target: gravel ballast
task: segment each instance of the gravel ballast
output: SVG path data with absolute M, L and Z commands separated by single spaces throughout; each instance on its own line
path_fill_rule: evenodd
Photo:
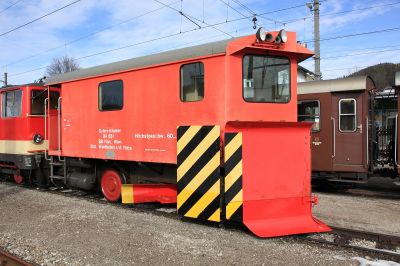
M 352 251 L 310 243 L 291 237 L 267 239 L 259 239 L 239 229 L 225 229 L 192 222 L 182 221 L 172 214 L 163 214 L 132 208 L 121 208 L 114 205 L 97 203 L 86 200 L 22 188 L 8 184 L 0 184 L 0 246 L 18 256 L 41 265 L 130 265 L 134 264 L 147 265 L 295 265 L 359 265 L 359 261 L 353 257 L 364 257 Z M 172 208 L 166 208 L 167 213 Z

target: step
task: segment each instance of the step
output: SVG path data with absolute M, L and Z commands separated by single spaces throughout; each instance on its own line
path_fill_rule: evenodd
M 49 177 L 52 179 L 57 179 L 64 180 L 65 179 L 64 176 L 54 175 Z
M 64 163 L 62 162 L 51 162 L 48 164 L 52 165 L 57 166 L 64 166 Z

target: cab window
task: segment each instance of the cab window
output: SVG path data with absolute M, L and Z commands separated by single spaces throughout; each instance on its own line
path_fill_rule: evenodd
M 42 90 L 32 90 L 31 93 L 31 115 L 44 115 L 44 102 L 48 95 L 46 89 Z M 49 105 L 50 109 L 57 109 L 58 104 L 59 92 L 54 91 L 50 91 L 50 98 Z
M 265 102 L 274 103 L 287 103 L 290 99 L 290 61 L 288 58 L 262 55 L 245 55 L 243 58 L 243 97 L 246 102 L 267 103 Z
M 98 109 L 101 111 L 109 111 L 122 110 L 123 106 L 123 81 L 121 80 L 113 80 L 115 81 L 104 82 L 99 84 L 98 105 Z
M 339 130 L 342 132 L 355 132 L 356 130 L 356 100 L 351 98 L 347 99 L 340 99 L 339 102 Z
M 204 97 L 204 66 L 202 62 L 195 62 L 197 63 L 187 64 L 182 66 L 180 70 L 180 98 L 182 102 L 192 102 L 201 101 Z
M 20 90 L 14 90 L 12 91 L 3 92 L 2 95 L 2 117 L 17 117 L 21 116 L 22 110 L 22 91 Z
M 301 122 L 313 122 L 312 131 L 316 132 L 320 131 L 320 102 L 317 100 L 313 100 L 311 101 L 299 101 L 298 104 L 298 121 Z

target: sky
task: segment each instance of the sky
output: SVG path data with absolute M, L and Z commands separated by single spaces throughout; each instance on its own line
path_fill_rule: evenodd
M 307 1 L 298 0 L 286 1 L 256 0 L 82 0 L 0 0 L 0 73 L 7 72 L 9 84 L 23 84 L 32 82 L 44 76 L 47 66 L 55 58 L 67 55 L 76 59 L 79 65 L 84 68 L 179 48 L 235 37 L 254 34 L 252 18 L 256 13 L 257 27 L 262 26 L 268 31 L 284 29 L 297 32 L 297 38 L 313 50 L 314 28 L 313 14 L 306 5 Z M 400 9 L 400 1 L 392 0 L 373 1 L 329 0 L 320 0 L 321 69 L 323 79 L 337 78 L 368 66 L 385 62 L 400 63 L 400 23 L 398 16 Z M 308 59 L 301 65 L 314 72 L 314 59 Z

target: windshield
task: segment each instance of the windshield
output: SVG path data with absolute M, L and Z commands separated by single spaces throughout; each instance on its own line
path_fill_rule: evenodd
M 245 101 L 250 102 L 266 102 L 287 103 L 290 99 L 290 62 L 288 58 L 260 55 L 246 55 L 243 59 L 243 96 Z
M 47 90 L 32 90 L 31 95 L 32 95 L 31 110 L 31 115 L 44 115 L 44 102 L 48 95 L 47 94 Z M 54 91 L 50 91 L 50 108 L 53 109 L 57 109 L 57 103 L 59 96 L 59 92 Z

